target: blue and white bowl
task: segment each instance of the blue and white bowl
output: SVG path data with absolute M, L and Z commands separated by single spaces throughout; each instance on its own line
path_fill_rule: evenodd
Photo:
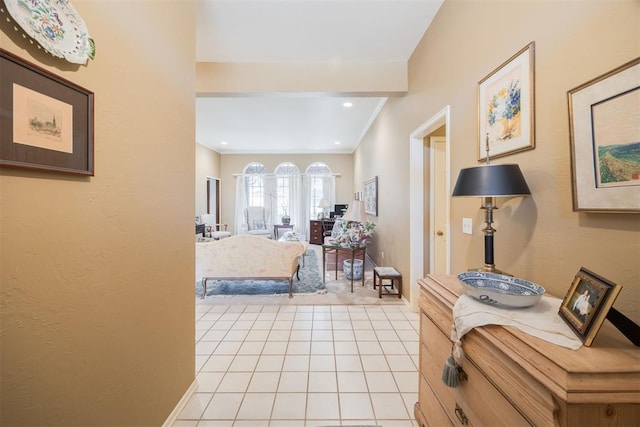
M 535 304 L 545 292 L 544 288 L 534 283 L 521 279 L 509 276 L 499 274 L 484 272 L 465 272 L 457 276 L 463 285 L 467 294 L 487 304 L 508 307 L 527 307 Z

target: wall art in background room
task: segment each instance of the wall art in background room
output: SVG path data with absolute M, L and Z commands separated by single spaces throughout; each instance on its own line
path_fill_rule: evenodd
M 478 84 L 478 161 L 486 160 L 488 150 L 490 158 L 495 158 L 530 149 L 535 148 L 534 103 L 534 42 L 531 42 L 484 78 Z
M 37 169 L 92 176 L 94 172 L 93 126 L 94 96 L 92 92 L 21 59 L 0 48 L 0 109 L 3 113 L 0 117 L 0 165 L 5 166 Z
M 560 306 L 559 314 L 583 342 L 585 346 L 590 346 L 606 317 L 622 287 L 582 267 L 575 276 L 571 285 Z
M 364 205 L 365 213 L 371 215 L 378 216 L 378 177 L 376 176 L 369 180 L 364 182 L 363 189 Z
M 600 212 L 640 212 L 640 57 L 629 62 L 568 92 L 573 200 L 573 211 Z

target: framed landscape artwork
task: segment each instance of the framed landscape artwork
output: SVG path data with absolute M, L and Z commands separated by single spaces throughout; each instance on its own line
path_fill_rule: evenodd
M 640 212 L 640 57 L 629 62 L 568 92 L 573 200 L 573 210 L 589 212 Z
M 371 215 L 378 216 L 378 178 L 377 176 L 365 182 L 363 186 L 364 207 L 365 213 Z
M 487 161 L 487 153 L 490 158 L 501 157 L 535 147 L 534 106 L 534 42 L 531 42 L 484 78 L 478 84 L 478 161 Z
M 0 165 L 4 166 L 46 170 L 73 174 L 94 175 L 93 125 L 94 93 L 23 60 L 0 48 L 0 108 L 3 112 L 0 118 Z
M 618 295 L 622 287 L 613 283 L 582 267 L 576 275 L 560 306 L 559 315 L 573 330 L 583 342 L 585 346 L 590 346 Z

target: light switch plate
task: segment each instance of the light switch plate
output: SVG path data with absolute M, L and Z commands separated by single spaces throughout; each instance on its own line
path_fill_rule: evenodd
M 470 218 L 463 218 L 462 223 L 462 229 L 463 233 L 472 235 L 472 219 Z

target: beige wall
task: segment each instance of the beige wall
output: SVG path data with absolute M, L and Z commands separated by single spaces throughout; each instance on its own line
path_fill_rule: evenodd
M 117 2 L 74 0 L 74 5 L 82 15 L 97 46 L 97 59 L 78 67 L 49 56 L 28 43 L 2 18 L 0 46 L 95 92 L 95 176 L 90 178 L 17 169 L 0 169 L 0 361 L 0 425 L 161 426 L 194 379 L 194 253 L 193 238 L 194 181 L 195 6 L 189 1 L 144 2 L 132 1 Z
M 397 206 L 409 207 L 408 192 L 409 134 L 447 105 L 451 105 L 452 186 L 461 167 L 476 166 L 477 83 L 512 55 L 530 42 L 535 40 L 536 149 L 500 159 L 497 163 L 519 163 L 534 197 L 506 201 L 496 213 L 496 265 L 512 274 L 538 282 L 556 296 L 563 296 L 578 268 L 584 266 L 624 286 L 615 306 L 638 322 L 640 315 L 638 307 L 640 286 L 640 223 L 637 214 L 593 214 L 572 212 L 567 91 L 640 55 L 640 3 L 636 1 L 602 2 L 598 1 L 568 2 L 524 1 L 513 3 L 501 1 L 466 1 L 446 0 L 409 63 L 409 93 L 403 99 L 389 99 L 379 118 L 355 154 L 355 180 L 359 182 L 373 175 L 380 175 L 380 214 L 378 231 L 378 252 L 371 253 L 379 259 L 379 251 L 384 248 L 389 264 L 398 266 L 408 278 L 408 211 Z M 452 199 L 451 272 L 456 273 L 483 264 L 482 216 L 477 200 Z M 462 216 L 474 218 L 474 235 L 461 234 Z
M 405 93 L 407 89 L 407 64 L 403 62 L 375 63 L 343 63 L 331 61 L 327 62 L 235 63 L 198 62 L 196 66 L 196 88 L 198 94 L 261 93 L 315 93 L 370 94 L 374 96 L 392 96 Z
M 195 202 L 195 214 L 200 215 L 207 212 L 207 177 L 220 178 L 220 154 L 196 142 L 195 147 Z
M 235 230 L 235 181 L 234 174 L 242 173 L 246 165 L 252 162 L 259 162 L 265 165 L 267 171 L 273 172 L 280 163 L 289 162 L 295 164 L 303 174 L 307 167 L 315 162 L 325 162 L 333 172 L 341 175 L 336 178 L 336 203 L 351 203 L 354 191 L 353 182 L 353 154 L 315 154 L 311 155 L 301 154 L 284 154 L 280 155 L 264 154 L 245 155 L 235 154 L 221 154 L 221 211 L 222 221 L 228 224 L 229 230 Z

